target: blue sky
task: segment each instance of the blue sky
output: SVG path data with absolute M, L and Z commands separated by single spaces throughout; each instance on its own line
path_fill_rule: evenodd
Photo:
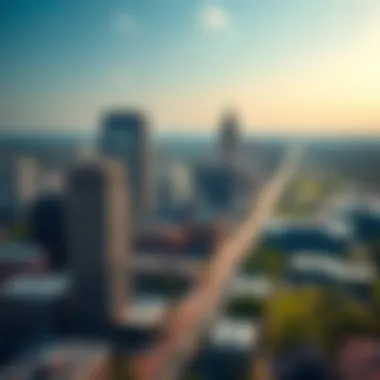
M 154 124 L 161 130 L 211 129 L 224 106 L 239 107 L 247 129 L 271 131 L 313 131 L 317 130 L 352 131 L 359 126 L 372 133 L 380 126 L 380 1 L 372 0 L 224 0 L 215 1 L 193 0 L 3 0 L 0 6 L 0 43 L 5 58 L 0 61 L 0 85 L 4 90 L 0 95 L 0 128 L 33 128 L 54 130 L 95 128 L 102 110 L 116 106 L 138 106 L 150 111 Z

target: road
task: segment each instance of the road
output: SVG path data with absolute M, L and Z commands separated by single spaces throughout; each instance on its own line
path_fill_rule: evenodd
M 261 191 L 259 195 L 255 197 L 250 215 L 215 251 L 198 286 L 172 313 L 168 318 L 165 330 L 151 353 L 136 358 L 133 365 L 134 379 L 143 380 L 174 380 L 178 378 L 184 366 L 196 349 L 201 337 L 217 315 L 226 285 L 235 272 L 246 255 L 259 241 L 260 235 L 285 187 L 295 172 L 300 158 L 300 151 L 290 151 L 279 170 L 273 178 Z

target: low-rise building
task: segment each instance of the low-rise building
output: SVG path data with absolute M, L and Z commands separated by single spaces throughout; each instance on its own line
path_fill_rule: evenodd
M 351 336 L 353 337 L 348 337 L 341 348 L 338 361 L 338 366 L 341 377 L 342 380 L 376 380 L 380 379 L 380 342 L 377 340 L 369 337 Z
M 208 340 L 199 353 L 196 362 L 195 366 L 202 376 L 211 380 L 219 380 L 242 379 L 246 378 L 249 370 L 252 357 L 257 346 L 260 328 L 260 326 L 251 320 L 236 320 L 223 317 L 217 320 L 209 335 Z
M 46 272 L 48 268 L 47 258 L 43 250 L 40 246 L 35 244 L 16 241 L 5 241 L 0 243 L 0 284 L 14 275 L 23 274 L 41 274 Z
M 337 283 L 358 283 L 371 284 L 376 276 L 376 272 L 373 266 L 366 262 L 360 262 L 342 259 L 321 253 L 317 254 L 311 254 L 305 253 L 303 254 L 298 254 L 292 257 L 290 263 L 290 270 L 294 272 L 303 274 L 312 273 L 319 273 Z
M 110 354 L 108 346 L 91 342 L 73 342 L 69 341 L 37 349 L 36 353 L 30 354 L 16 362 L 10 367 L 4 370 L 0 377 L 4 380 L 73 380 L 112 380 L 112 367 Z
M 348 248 L 352 243 L 354 239 L 354 235 L 349 225 L 343 222 L 339 221 L 324 220 L 316 218 L 304 219 L 292 219 L 287 218 L 272 220 L 267 226 L 263 234 L 263 244 L 279 250 L 285 253 L 291 253 L 308 250 L 333 252 L 339 254 L 345 254 Z
M 64 319 L 70 317 L 64 313 L 70 288 L 70 281 L 66 276 L 56 275 L 18 275 L 11 278 L 3 284 L 0 291 L 1 301 L 0 326 L 0 361 L 6 361 L 22 354 L 33 346 L 44 343 L 53 339 L 61 333 L 68 322 Z
M 268 298 L 276 288 L 272 280 L 267 277 L 262 275 L 250 276 L 245 275 L 241 275 L 234 278 L 231 283 L 228 292 L 228 297 L 252 297 L 257 299 L 264 300 Z

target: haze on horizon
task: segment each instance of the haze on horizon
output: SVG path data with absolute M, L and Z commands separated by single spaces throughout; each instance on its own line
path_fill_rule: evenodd
M 40 1 L 14 0 L 0 3 L 0 44 L 5 57 L 0 63 L 0 129 L 28 127 L 51 130 L 86 128 L 97 125 L 100 113 L 111 106 L 137 106 L 150 110 L 154 124 L 160 126 L 160 130 L 204 130 L 216 124 L 222 108 L 232 106 L 239 110 L 248 131 L 268 132 L 345 133 L 372 134 L 380 131 L 380 2 L 376 0 L 273 0 L 269 1 L 251 0 L 141 0 L 137 1 L 107 0 L 66 1 L 48 0 Z

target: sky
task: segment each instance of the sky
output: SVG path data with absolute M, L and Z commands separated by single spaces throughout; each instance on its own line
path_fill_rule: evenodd
M 93 0 L 1 0 L 0 5 L 0 47 L 2 51 L 0 65 L 0 130 L 90 130 L 96 128 L 102 113 L 115 107 L 138 107 L 147 112 L 153 125 L 160 131 L 207 131 L 214 128 L 224 108 L 238 109 L 245 129 L 250 132 L 281 132 L 367 134 L 380 133 L 380 0 Z

